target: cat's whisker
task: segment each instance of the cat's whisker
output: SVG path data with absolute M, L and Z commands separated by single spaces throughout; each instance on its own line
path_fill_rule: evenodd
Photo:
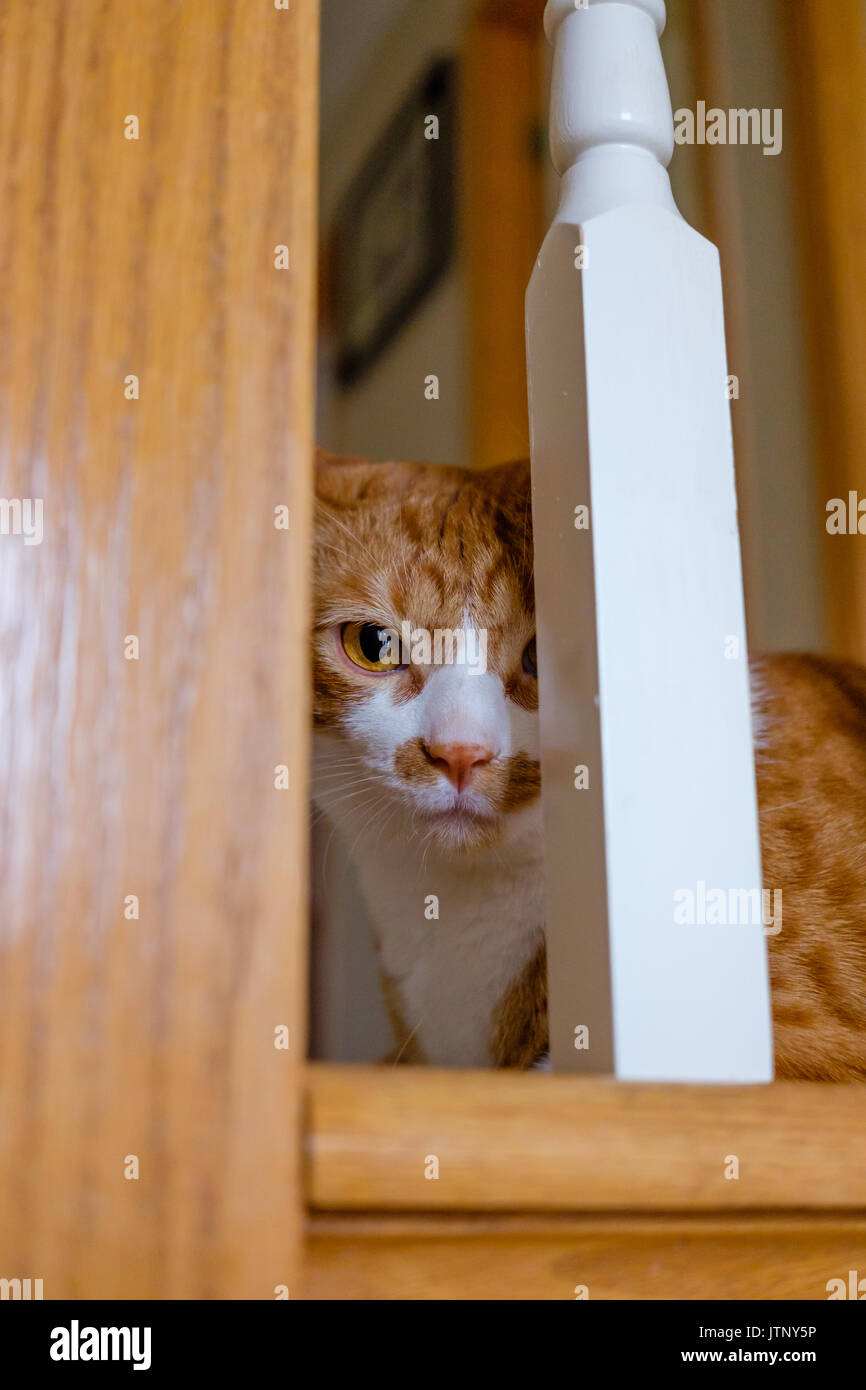
M 375 778 L 365 779 L 364 783 L 352 783 L 347 785 L 320 789 L 314 800 L 318 809 L 332 810 L 342 805 L 344 801 L 352 797 L 375 790 L 369 783 L 377 782 Z
M 375 843 L 372 848 L 372 853 L 375 853 L 378 844 L 382 829 L 393 817 L 393 808 L 390 808 L 386 805 L 378 810 L 367 825 L 363 828 L 364 833 L 371 833 L 377 825 L 379 827 Z
M 360 787 L 353 790 L 343 792 L 333 800 L 329 802 L 327 806 L 323 806 L 323 809 L 330 812 L 339 807 L 344 807 L 346 803 L 359 796 L 370 794 L 370 787 Z
M 424 849 L 422 857 L 422 865 L 421 863 L 422 874 L 426 873 L 428 854 L 433 843 L 434 829 L 431 827 L 422 841 L 424 844 Z
M 319 778 L 313 779 L 312 786 L 316 789 L 326 791 L 339 790 L 340 786 L 346 786 L 359 785 L 363 782 L 373 780 L 380 780 L 375 773 L 365 777 L 352 774 L 347 775 L 342 772 L 340 773 L 326 774 L 325 779 Z
M 312 784 L 314 791 L 329 794 L 344 788 L 360 786 L 371 781 L 380 781 L 379 775 L 373 773 L 367 774 L 359 772 L 351 772 L 349 773 L 341 773 L 327 774 L 325 778 L 319 778 L 313 779 Z
M 351 862 L 355 848 L 362 837 L 375 822 L 375 818 L 365 822 L 362 826 L 351 846 L 348 852 L 347 859 L 347 863 Z M 385 799 L 383 794 L 378 804 L 374 803 L 373 812 L 378 812 Z
M 364 765 L 360 767 L 326 771 L 322 772 L 315 772 L 311 778 L 311 786 L 318 787 L 332 785 L 335 781 L 342 780 L 347 783 L 355 779 L 360 779 L 367 775 L 379 775 L 370 771 Z
M 323 805 L 318 808 L 313 823 L 317 823 L 323 819 L 331 819 L 336 826 L 339 811 L 351 813 L 364 810 L 364 801 L 358 801 L 356 805 L 335 802 L 329 805 Z M 348 794 L 346 800 L 350 802 L 357 796 L 361 796 L 361 792 Z M 368 795 L 372 794 L 371 789 L 363 789 Z
M 343 558 L 348 558 L 348 551 L 345 547 L 341 548 L 325 542 L 318 541 L 316 545 L 317 551 L 327 550 L 339 555 Z
M 370 767 L 369 759 L 363 755 L 358 755 L 351 758 L 341 759 L 332 759 L 326 762 L 324 759 L 316 759 L 313 763 L 313 772 L 328 772 L 359 765 L 357 763 L 364 763 Z
M 315 807 L 311 820 L 311 825 L 315 826 L 319 824 L 322 820 L 333 819 L 333 813 L 339 803 L 328 804 Z M 349 808 L 354 810 L 360 808 Z M 336 827 L 337 822 L 333 821 Z
M 336 778 L 350 778 L 362 776 L 366 773 L 375 774 L 375 770 L 370 768 L 368 763 L 347 767 L 322 769 L 316 768 L 312 769 L 311 781 L 313 785 L 320 785 L 326 780 L 330 781 Z
M 389 816 L 380 824 L 376 839 L 374 846 L 374 853 L 378 849 L 382 836 L 386 828 L 389 827 L 396 813 L 400 808 L 399 803 L 395 803 Z
M 507 873 L 507 867 L 496 845 L 495 844 L 490 846 L 496 859 L 504 873 Z
M 410 580 L 407 562 L 406 547 L 405 543 L 406 537 L 403 521 L 403 504 L 401 500 L 399 515 L 399 519 L 401 536 L 404 541 L 404 545 L 401 549 L 401 556 L 404 578 L 408 592 L 410 586 Z
M 346 799 L 354 796 L 364 791 L 371 791 L 375 789 L 369 782 L 367 784 L 360 786 L 353 785 L 345 787 L 338 786 L 328 789 L 320 789 L 314 797 L 314 803 L 317 808 L 333 809 L 341 806 Z
M 322 867 L 322 874 L 323 888 L 327 883 L 327 865 L 331 846 L 338 829 L 337 821 L 334 821 L 331 834 L 327 842 L 323 856 Z M 366 804 L 362 801 L 350 809 L 354 812 L 362 811 Z M 374 795 L 367 789 L 365 789 L 365 795 L 369 797 Z M 347 866 L 351 859 L 351 850 L 346 859 Z M 375 809 L 376 804 L 375 799 L 372 803 L 372 809 Z
M 351 744 L 328 742 L 322 741 L 314 746 L 314 761 L 334 761 L 352 758 L 356 759 L 365 756 L 360 752 L 353 751 Z
M 368 758 L 362 755 L 356 757 L 332 761 L 327 763 L 322 760 L 314 760 L 312 767 L 313 775 L 318 775 L 347 770 L 360 764 L 369 768 L 371 766 Z
M 332 786 L 336 783 L 344 785 L 357 784 L 369 779 L 379 780 L 379 775 L 374 772 L 368 772 L 363 769 L 346 769 L 315 775 L 311 780 L 311 784 L 315 787 L 323 787 Z
M 419 1021 L 408 1035 L 402 1045 L 399 1051 L 393 1061 L 392 1065 L 398 1065 L 401 1057 L 412 1040 L 418 1032 L 424 1021 L 423 1015 Z
M 342 799 L 348 799 L 350 795 L 353 797 L 363 791 L 371 792 L 369 788 L 361 788 L 358 792 L 346 793 L 346 797 L 316 806 L 313 813 L 312 823 L 316 823 L 323 818 L 330 816 L 341 804 Z M 352 810 L 357 809 L 351 807 L 346 809 Z
M 364 545 L 345 523 L 338 518 L 320 499 L 315 499 L 315 505 L 321 508 L 336 525 L 342 529 L 349 538 L 366 553 L 376 569 L 379 567 L 379 563 L 366 545 Z

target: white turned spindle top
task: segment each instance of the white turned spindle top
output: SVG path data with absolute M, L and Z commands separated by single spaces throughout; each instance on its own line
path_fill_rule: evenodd
M 561 21 L 581 7 L 575 0 L 548 0 L 544 16 L 544 27 L 548 40 L 553 43 L 556 30 Z M 666 21 L 666 11 L 665 0 L 588 0 L 588 4 L 619 3 L 631 4 L 637 8 L 643 9 L 653 20 L 659 37 L 663 33 Z M 582 8 L 588 8 L 585 4 Z
M 544 18 L 545 30 L 554 50 L 551 90 L 550 145 L 553 164 L 563 177 L 563 197 L 567 196 L 573 213 L 585 218 L 619 205 L 646 201 L 662 204 L 675 211 L 666 170 L 674 150 L 671 102 L 659 42 L 666 20 L 664 0 L 548 0 Z

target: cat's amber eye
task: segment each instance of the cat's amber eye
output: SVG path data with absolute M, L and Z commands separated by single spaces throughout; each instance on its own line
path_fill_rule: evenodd
M 343 625 L 340 636 L 344 652 L 352 663 L 361 669 L 376 674 L 385 674 L 400 668 L 401 661 L 399 635 L 393 630 L 371 622 L 356 622 Z
M 537 668 L 536 639 L 534 635 L 524 650 L 522 661 L 523 671 L 537 678 Z

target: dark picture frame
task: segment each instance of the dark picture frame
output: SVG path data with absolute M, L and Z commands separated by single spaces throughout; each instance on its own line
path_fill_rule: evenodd
M 353 385 L 368 370 L 432 288 L 452 257 L 455 238 L 455 169 L 456 65 L 452 59 L 439 59 L 432 65 L 388 124 L 349 187 L 338 212 L 336 228 L 337 379 L 344 388 Z M 438 117 L 438 139 L 425 135 L 428 116 Z

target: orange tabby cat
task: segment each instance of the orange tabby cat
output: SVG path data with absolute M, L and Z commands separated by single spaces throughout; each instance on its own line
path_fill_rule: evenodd
M 526 462 L 475 472 L 429 465 L 381 464 L 318 455 L 314 636 L 314 796 L 345 837 L 373 923 L 399 1059 L 447 1065 L 532 1066 L 548 1047 L 529 471 Z M 777 1076 L 833 1080 L 866 1078 L 866 672 L 850 665 L 804 656 L 782 656 L 753 663 L 758 793 L 765 883 L 784 885 L 784 928 L 769 940 Z

